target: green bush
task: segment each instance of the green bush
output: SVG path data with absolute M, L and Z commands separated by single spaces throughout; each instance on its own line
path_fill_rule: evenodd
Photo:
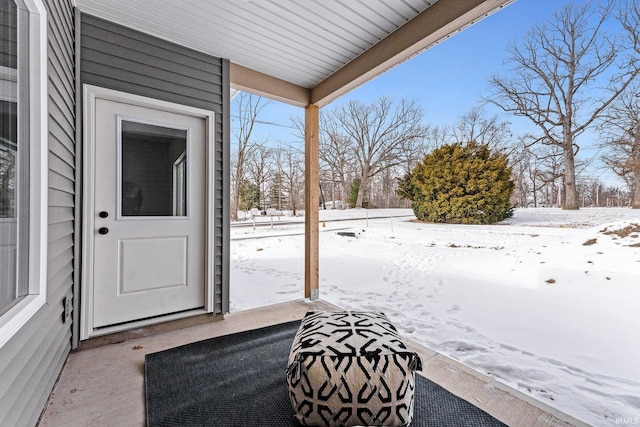
M 471 142 L 465 145 L 454 144 L 443 146 L 426 155 L 422 161 L 412 171 L 399 181 L 398 196 L 411 200 L 414 213 L 419 220 L 430 222 L 466 224 L 491 224 L 513 216 L 513 209 L 510 200 L 514 187 L 506 156 L 491 151 L 487 145 Z

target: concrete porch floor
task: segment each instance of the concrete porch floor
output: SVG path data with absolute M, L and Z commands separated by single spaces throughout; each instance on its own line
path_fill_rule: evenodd
M 69 357 L 57 383 L 48 401 L 39 423 L 39 427 L 58 426 L 145 426 L 144 379 L 144 359 L 146 354 L 213 337 L 299 319 L 310 309 L 335 310 L 339 308 L 323 301 L 312 302 L 301 300 L 288 302 L 227 315 L 221 320 L 110 344 L 73 352 Z M 461 397 L 510 426 L 582 426 L 587 425 L 579 421 L 469 368 L 447 357 L 405 339 L 406 344 L 419 353 L 424 365 L 421 374 L 453 393 Z

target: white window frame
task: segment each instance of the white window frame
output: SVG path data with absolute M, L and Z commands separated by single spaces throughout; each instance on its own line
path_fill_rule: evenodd
M 187 192 L 188 195 L 188 189 L 189 181 L 187 178 L 186 170 L 187 158 L 187 146 L 184 151 L 173 164 L 173 216 L 178 217 L 187 217 L 187 213 L 191 214 L 191 210 L 188 207 L 188 202 L 184 203 L 185 192 L 184 190 L 185 186 L 184 184 L 186 180 Z M 189 141 L 188 137 L 186 141 Z
M 28 222 L 23 220 L 29 226 L 28 253 L 28 294 L 15 304 L 0 317 L 0 349 L 46 304 L 47 294 L 47 251 L 48 221 L 48 138 L 47 51 L 47 12 L 42 0 L 17 0 L 28 12 L 28 92 L 29 142 L 29 173 L 29 217 Z M 20 46 L 20 30 L 17 38 Z M 19 46 L 18 52 L 25 52 Z

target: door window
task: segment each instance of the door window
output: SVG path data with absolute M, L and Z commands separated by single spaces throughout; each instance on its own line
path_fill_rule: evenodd
M 120 188 L 120 217 L 151 216 L 176 216 L 183 217 L 188 215 L 187 190 L 187 130 L 172 128 L 126 120 L 121 120 L 121 163 Z

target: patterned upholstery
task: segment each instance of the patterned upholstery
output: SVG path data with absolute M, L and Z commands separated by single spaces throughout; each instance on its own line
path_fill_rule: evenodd
M 293 342 L 288 362 L 287 377 L 290 399 L 298 421 L 305 426 L 343 426 L 366 425 L 402 426 L 410 425 L 413 415 L 414 370 L 421 370 L 421 362 L 417 354 L 408 350 L 401 340 L 395 327 L 384 314 L 368 312 L 327 312 L 313 311 L 307 313 L 300 326 Z

